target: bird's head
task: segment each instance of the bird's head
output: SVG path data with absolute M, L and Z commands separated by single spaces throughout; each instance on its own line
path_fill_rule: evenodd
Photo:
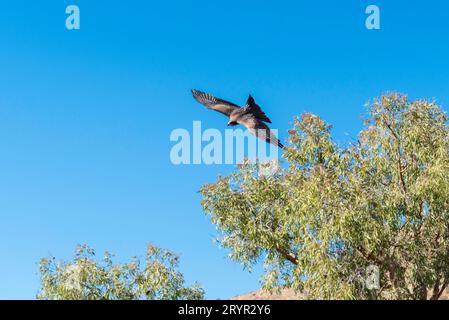
M 235 126 L 239 124 L 235 121 L 232 121 L 232 120 L 228 122 L 227 125 L 228 126 Z

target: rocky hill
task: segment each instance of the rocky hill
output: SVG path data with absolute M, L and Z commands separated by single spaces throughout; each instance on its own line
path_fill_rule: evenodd
M 305 294 L 296 293 L 291 289 L 282 289 L 278 291 L 280 292 L 275 292 L 271 293 L 264 289 L 260 289 L 253 292 L 247 294 L 243 294 L 232 298 L 232 300 L 300 300 L 305 299 Z M 449 291 L 445 291 L 441 296 L 440 300 L 449 300 Z

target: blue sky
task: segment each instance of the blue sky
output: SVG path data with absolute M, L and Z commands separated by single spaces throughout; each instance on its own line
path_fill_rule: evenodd
M 204 128 L 225 129 L 225 118 L 207 110 L 192 100 L 189 89 L 198 88 L 241 104 L 250 92 L 271 119 L 283 141 L 294 116 L 309 111 L 319 114 L 332 124 L 336 140 L 343 141 L 358 135 L 365 102 L 387 91 L 401 91 L 413 98 L 434 98 L 447 109 L 449 101 L 449 2 L 432 0 L 420 2 L 400 1 L 235 1 L 98 1 L 84 0 L 60 1 L 2 1 L 0 13 L 0 215 L 0 298 L 34 298 L 39 286 L 37 263 L 40 257 L 51 255 L 64 259 L 71 257 L 77 243 L 87 243 L 99 252 L 110 250 L 122 261 L 144 253 L 146 243 L 152 242 L 181 254 L 181 269 L 189 282 L 197 280 L 203 284 L 209 298 L 225 298 L 259 288 L 260 266 L 251 274 L 226 258 L 226 252 L 213 243 L 217 231 L 201 211 L 199 187 L 234 169 L 228 165 L 171 165 L 169 154 L 173 144 L 168 138 L 174 128 L 192 128 L 192 120 L 201 120 Z M 79 5 L 81 12 L 81 30 L 69 31 L 65 28 L 65 7 L 70 4 Z M 366 30 L 365 25 L 365 7 L 374 3 L 381 8 L 381 30 Z

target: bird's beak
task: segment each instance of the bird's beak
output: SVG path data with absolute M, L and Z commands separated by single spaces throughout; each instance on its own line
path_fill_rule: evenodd
M 231 126 L 231 122 L 229 121 L 227 124 L 227 126 Z

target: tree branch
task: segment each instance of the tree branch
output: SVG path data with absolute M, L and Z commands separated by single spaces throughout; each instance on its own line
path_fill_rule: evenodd
M 276 249 L 279 253 L 283 255 L 286 259 L 296 265 L 300 264 L 299 263 L 299 261 L 296 255 L 290 252 L 289 252 L 283 248 L 279 246 L 277 246 Z
M 446 288 L 449 284 L 449 279 L 446 279 L 443 284 L 438 293 L 436 297 L 436 299 L 439 299 Z
M 438 298 L 438 294 L 440 290 L 440 286 L 441 276 L 438 276 L 438 277 L 435 282 L 433 288 L 432 293 L 432 297 L 431 295 L 430 300 L 437 300 Z
M 404 168 L 402 167 L 401 160 L 401 156 L 400 149 L 401 149 L 399 136 L 397 134 L 393 129 L 390 124 L 386 121 L 384 121 L 385 124 L 397 142 L 397 148 L 398 158 L 397 162 L 399 174 L 399 176 L 401 184 L 404 194 L 408 193 L 407 192 L 407 189 L 403 173 Z
M 383 262 L 382 260 L 375 256 L 371 253 L 366 252 L 366 251 L 363 247 L 359 247 L 355 249 L 361 254 L 363 258 L 367 260 L 375 263 L 382 266 Z

